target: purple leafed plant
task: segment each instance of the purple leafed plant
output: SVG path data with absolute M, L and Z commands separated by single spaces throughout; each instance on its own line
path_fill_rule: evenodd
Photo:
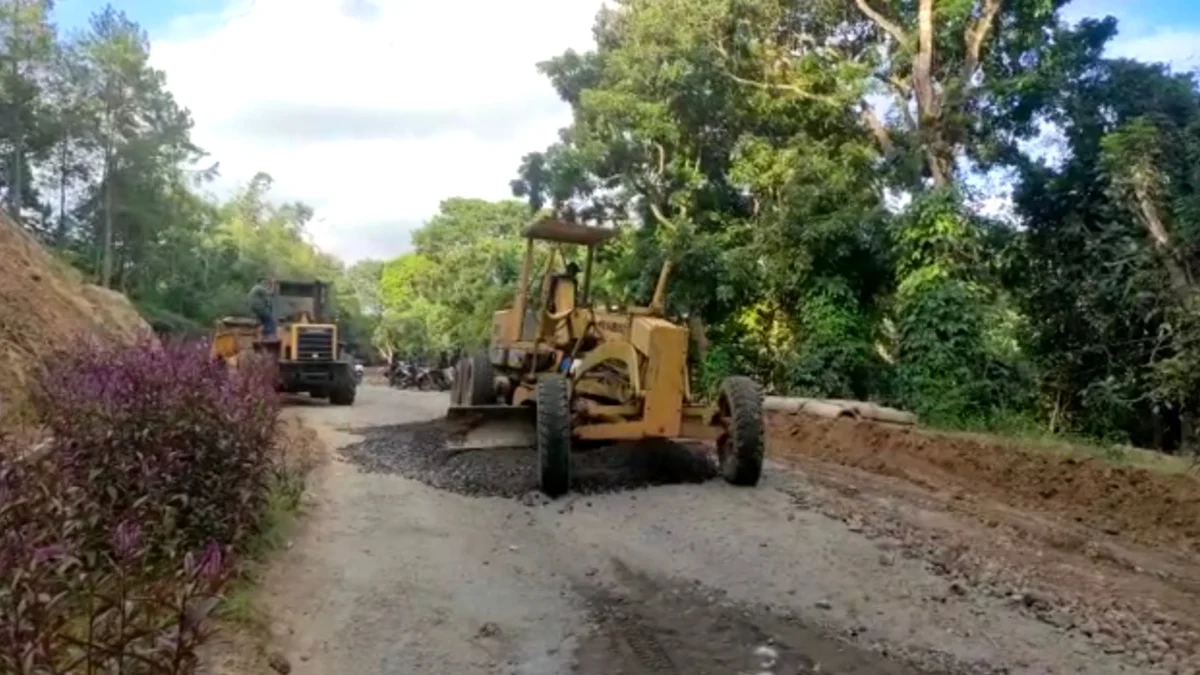
M 44 373 L 34 397 L 52 441 L 39 453 L 29 453 L 0 438 L 0 673 L 186 673 L 195 667 L 194 647 L 203 636 L 204 621 L 230 571 L 230 561 L 255 533 L 266 507 L 268 482 L 277 470 L 273 445 L 278 413 L 270 363 L 250 361 L 233 373 L 212 358 L 204 344 L 170 344 L 158 347 L 85 348 L 62 359 Z

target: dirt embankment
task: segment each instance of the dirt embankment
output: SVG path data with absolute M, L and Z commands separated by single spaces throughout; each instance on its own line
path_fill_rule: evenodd
M 6 216 L 0 215 L 0 312 L 0 428 L 26 421 L 28 414 L 28 388 L 34 374 L 59 352 L 89 341 L 130 344 L 141 339 L 153 339 L 152 331 L 125 296 L 120 293 L 85 283 L 78 272 L 49 253 L 25 231 Z
M 1141 672 L 1200 673 L 1200 618 L 1193 609 L 1200 601 L 1200 570 L 1194 563 L 1200 548 L 1200 476 L 1180 470 L 1154 471 L 1093 456 L 1082 449 L 1041 447 L 982 435 L 940 433 L 845 419 L 829 419 L 798 415 L 771 415 L 769 455 L 799 468 L 816 483 L 832 489 L 818 507 L 868 537 L 898 548 L 906 556 L 925 560 L 931 570 L 950 579 L 955 594 L 999 598 L 1067 634 L 1080 636 L 1108 655 L 1134 663 Z M 800 501 L 814 502 L 812 495 L 797 495 Z
M 1200 476 L 1163 473 L 1084 456 L 1022 447 L 1015 442 L 978 435 L 940 433 L 853 420 L 777 415 L 770 420 L 775 456 L 815 459 L 904 480 L 924 488 L 976 498 L 983 497 L 1024 510 L 1046 512 L 1130 541 L 1193 553 L 1200 552 Z

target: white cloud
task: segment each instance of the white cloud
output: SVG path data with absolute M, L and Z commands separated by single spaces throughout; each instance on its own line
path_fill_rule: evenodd
M 1068 20 L 1074 22 L 1086 17 L 1114 16 L 1118 21 L 1118 34 L 1108 46 L 1107 51 L 1108 56 L 1131 58 L 1149 62 L 1167 63 L 1177 70 L 1193 70 L 1200 67 L 1200 28 L 1193 25 L 1182 27 L 1154 23 L 1150 16 L 1162 14 L 1147 11 L 1156 0 L 1076 0 L 1063 7 L 1062 16 Z
M 316 207 L 318 220 L 310 230 L 321 247 L 349 260 L 393 255 L 407 247 L 410 228 L 435 212 L 439 201 L 450 196 L 505 198 L 522 154 L 551 144 L 571 116 L 534 64 L 570 48 L 592 48 L 591 28 L 601 0 L 439 0 L 258 0 L 234 3 L 220 14 L 179 19 L 165 35 L 155 35 L 152 61 L 165 71 L 177 99 L 192 110 L 196 125 L 193 138 L 222 164 L 218 191 L 247 180 L 260 170 L 272 174 L 278 199 L 300 199 Z
M 1142 61 L 1165 63 L 1170 64 L 1176 71 L 1188 71 L 1200 68 L 1200 30 L 1179 30 L 1167 28 L 1159 28 L 1147 34 L 1131 37 L 1118 36 L 1109 48 L 1109 53 L 1114 56 L 1138 59 Z

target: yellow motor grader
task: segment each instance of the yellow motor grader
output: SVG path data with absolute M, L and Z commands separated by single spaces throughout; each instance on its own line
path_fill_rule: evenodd
M 570 490 L 572 441 L 635 441 L 643 439 L 698 439 L 715 441 L 722 475 L 731 484 L 753 486 L 761 477 L 764 449 L 761 389 L 751 378 L 729 377 L 721 384 L 715 405 L 693 402 L 687 366 L 688 330 L 663 318 L 669 264 L 663 266 L 650 305 L 615 311 L 593 306 L 589 295 L 596 249 L 615 234 L 615 230 L 550 219 L 533 223 L 523 232 L 527 242 L 514 307 L 494 313 L 489 350 L 464 358 L 456 363 L 448 417 L 469 421 L 467 434 L 458 447 L 471 448 L 518 444 L 502 434 L 492 434 L 490 423 L 512 418 L 534 433 L 541 490 L 550 496 L 559 496 Z M 538 241 L 552 246 L 537 291 L 531 290 Z M 586 248 L 582 281 L 566 261 L 567 247 Z
M 255 352 L 271 354 L 276 360 L 278 372 L 277 390 L 287 393 L 308 393 L 315 398 L 327 398 L 333 405 L 352 405 L 356 397 L 357 384 L 352 363 L 347 359 L 338 338 L 338 326 L 325 318 L 330 286 L 324 282 L 279 281 L 274 310 L 278 324 L 275 335 L 263 335 L 261 325 L 255 318 L 227 317 L 218 320 L 212 334 L 211 347 L 213 355 L 236 367 L 238 359 L 245 354 Z

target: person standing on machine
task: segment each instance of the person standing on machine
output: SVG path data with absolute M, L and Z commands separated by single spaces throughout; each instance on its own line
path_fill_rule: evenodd
M 251 314 L 261 323 L 263 338 L 267 340 L 273 340 L 277 339 L 273 303 L 273 298 L 275 286 L 273 279 L 262 277 L 251 289 L 248 296 Z

